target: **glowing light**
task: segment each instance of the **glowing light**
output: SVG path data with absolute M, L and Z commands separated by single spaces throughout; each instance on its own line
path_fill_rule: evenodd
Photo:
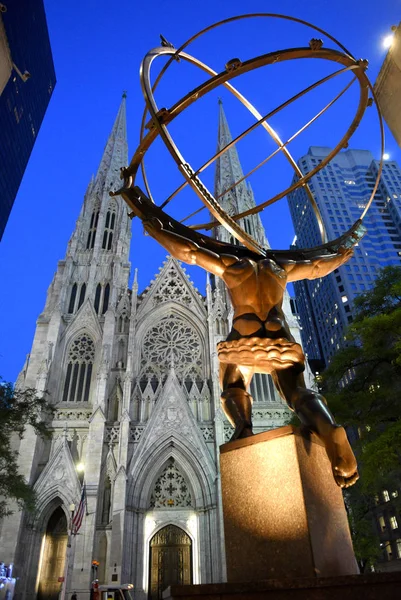
M 84 463 L 81 462 L 77 464 L 76 467 L 77 472 L 81 473 L 84 472 L 85 468 L 85 467 Z
M 389 160 L 390 156 L 389 153 L 384 153 L 383 155 L 383 159 L 385 160 Z
M 391 47 L 394 37 L 394 35 L 392 34 L 388 34 L 383 40 L 382 45 L 384 49 L 388 49 Z

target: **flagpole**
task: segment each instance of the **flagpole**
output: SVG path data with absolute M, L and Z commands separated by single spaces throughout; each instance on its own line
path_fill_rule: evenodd
M 66 592 L 67 581 L 69 566 L 69 561 L 71 549 L 71 544 L 73 532 L 72 533 L 73 524 L 73 520 L 75 508 L 75 504 L 71 504 L 69 507 L 70 511 L 70 521 L 69 526 L 67 530 L 67 543 L 65 563 L 64 574 L 64 578 L 63 582 L 60 596 L 60 600 L 65 600 Z

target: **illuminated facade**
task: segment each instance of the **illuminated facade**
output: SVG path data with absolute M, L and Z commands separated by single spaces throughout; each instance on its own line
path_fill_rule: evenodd
M 3 560 L 14 563 L 18 579 L 17 598 L 57 598 L 64 567 L 70 504 L 80 501 L 80 481 L 76 466 L 84 463 L 88 513 L 77 536 L 72 541 L 66 587 L 68 599 L 75 590 L 80 600 L 88 598 L 92 559 L 99 561 L 98 576 L 101 583 L 133 583 L 136 598 L 158 597 L 159 590 L 175 581 L 201 583 L 225 581 L 224 538 L 222 524 L 218 447 L 230 438 L 232 431 L 220 408 L 216 343 L 225 337 L 229 329 L 231 310 L 218 283 L 208 284 L 205 298 L 196 290 L 180 264 L 169 256 L 148 288 L 139 294 L 136 275 L 129 289 L 131 226 L 122 198 L 110 198 L 108 192 L 119 184 L 119 169 L 128 162 L 125 97 L 123 99 L 97 173 L 88 186 L 81 211 L 64 259 L 59 262 L 43 311 L 39 317 L 30 357 L 19 376 L 18 385 L 48 390 L 56 411 L 52 425 L 52 439 L 43 442 L 28 431 L 20 446 L 20 470 L 34 485 L 38 500 L 37 512 L 32 518 L 17 511 L 2 524 L 0 544 Z M 290 412 L 280 400 L 269 379 L 260 377 L 253 383 L 255 431 L 284 425 Z M 229 153 L 229 163 L 219 163 L 216 185 L 227 185 L 227 169 L 240 169 L 237 154 Z M 230 135 L 221 107 L 219 137 Z M 297 321 L 287 314 L 294 336 L 299 339 Z M 259 219 L 254 219 L 255 235 L 264 236 Z M 248 190 L 245 198 L 237 197 L 238 202 L 254 200 Z M 162 562 L 167 551 L 170 557 L 170 568 Z

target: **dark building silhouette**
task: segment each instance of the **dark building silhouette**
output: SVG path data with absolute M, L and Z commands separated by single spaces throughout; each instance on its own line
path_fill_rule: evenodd
M 0 99 L 0 240 L 3 233 L 33 147 L 55 85 L 56 79 L 48 32 L 43 0 L 20 0 L 1 5 L 0 20 L 0 36 L 2 40 L 0 47 L 0 68 L 1 74 Z

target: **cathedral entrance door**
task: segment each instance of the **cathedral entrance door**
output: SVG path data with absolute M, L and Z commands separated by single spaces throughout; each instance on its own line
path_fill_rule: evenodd
M 172 525 L 168 525 L 156 533 L 150 541 L 150 575 L 149 596 L 150 600 L 158 600 L 162 598 L 162 593 L 169 585 L 192 584 L 192 555 L 191 557 L 192 543 L 190 538 L 183 530 L 176 526 Z
M 38 593 L 38 600 L 57 600 L 61 587 L 59 580 L 64 574 L 65 559 L 67 547 L 67 520 L 64 512 L 60 506 L 53 513 L 50 518 L 46 529 L 44 546 L 42 555 L 41 564 Z

